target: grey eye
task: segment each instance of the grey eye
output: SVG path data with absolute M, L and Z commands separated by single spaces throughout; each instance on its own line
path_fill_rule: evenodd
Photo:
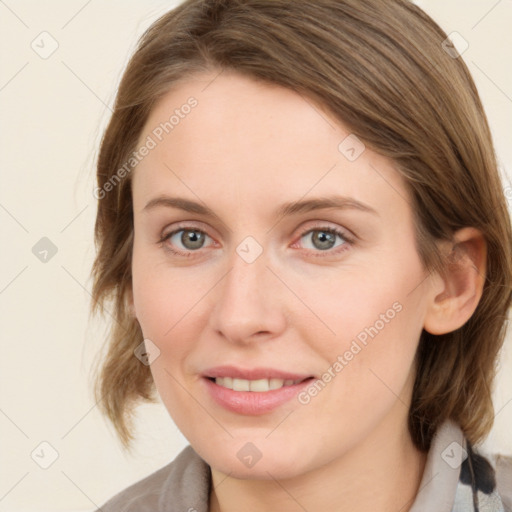
M 169 238 L 172 244 L 176 244 L 178 239 L 182 246 L 182 247 L 188 250 L 194 250 L 201 249 L 204 244 L 207 235 L 203 232 L 199 230 L 185 229 L 180 229 L 171 235 Z
M 326 229 L 314 229 L 316 230 L 311 230 L 304 234 L 301 238 L 310 239 L 312 247 L 305 247 L 307 248 L 311 248 L 323 251 L 331 249 L 335 246 L 336 238 L 340 238 L 342 241 L 342 243 L 337 245 L 339 246 L 346 242 L 346 241 L 342 235 L 334 231 Z

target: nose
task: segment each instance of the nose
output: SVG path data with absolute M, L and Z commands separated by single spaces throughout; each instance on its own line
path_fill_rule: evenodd
M 267 340 L 277 337 L 285 330 L 287 315 L 285 309 L 284 285 L 267 266 L 269 262 L 264 251 L 254 261 L 249 262 L 233 250 L 228 272 L 216 287 L 217 292 L 214 296 L 215 304 L 209 318 L 210 324 L 219 336 L 232 343 L 245 344 Z

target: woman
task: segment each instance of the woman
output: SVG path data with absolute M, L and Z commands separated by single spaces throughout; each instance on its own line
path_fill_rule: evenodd
M 95 280 L 94 299 L 99 306 L 112 299 L 116 311 L 108 351 L 98 378 L 97 395 L 126 447 L 132 440 L 130 414 L 138 399 L 153 400 L 155 388 L 190 445 L 172 463 L 118 494 L 102 507 L 102 511 L 206 511 L 257 510 L 502 511 L 510 497 L 496 483 L 496 468 L 473 448 L 492 428 L 491 386 L 511 299 L 511 227 L 486 118 L 469 72 L 444 32 L 419 8 L 404 0 L 294 0 L 188 0 L 156 21 L 142 38 L 120 84 L 113 115 L 102 142 L 98 165 Z

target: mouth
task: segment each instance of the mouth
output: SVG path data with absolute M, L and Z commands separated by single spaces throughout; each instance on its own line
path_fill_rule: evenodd
M 269 368 L 242 369 L 231 366 L 224 366 L 210 369 L 201 375 L 202 381 L 205 385 L 205 392 L 216 404 L 233 413 L 245 415 L 260 415 L 274 411 L 284 404 L 291 401 L 301 391 L 309 385 L 315 378 L 311 375 L 291 373 Z
M 236 392 L 267 392 L 295 385 L 314 378 L 315 377 L 309 377 L 298 379 L 265 378 L 253 380 L 244 379 L 227 376 L 228 377 L 206 377 L 212 382 L 221 387 L 232 390 Z

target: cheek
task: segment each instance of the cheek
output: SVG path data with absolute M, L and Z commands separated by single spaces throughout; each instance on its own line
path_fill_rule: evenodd
M 297 315 L 296 319 L 299 324 L 308 325 L 311 332 L 311 339 L 322 340 L 318 345 L 327 355 L 350 349 L 351 341 L 356 340 L 363 346 L 376 338 L 385 338 L 393 332 L 397 341 L 410 339 L 410 326 L 416 333 L 417 324 L 414 320 L 421 308 L 417 295 L 411 294 L 413 275 L 420 274 L 413 269 L 408 273 L 401 269 L 386 268 L 385 276 L 381 270 L 350 271 L 339 275 L 336 279 L 326 280 L 324 284 L 303 282 L 302 287 L 297 289 L 297 294 L 309 308 L 304 316 L 304 307 L 301 315 Z M 404 336 L 400 336 L 398 332 L 403 332 Z
M 338 345 L 329 347 L 329 355 L 324 351 L 324 358 L 329 361 L 317 385 L 318 391 L 308 391 L 300 399 L 304 406 L 304 422 L 311 421 L 316 424 L 314 418 L 321 418 L 328 414 L 328 424 L 324 432 L 326 444 L 338 443 L 341 437 L 351 444 L 355 444 L 387 417 L 395 416 L 405 421 L 413 382 L 413 365 L 419 331 L 415 323 L 410 321 L 407 309 L 404 307 L 385 323 L 384 320 L 370 322 L 354 336 L 348 336 L 338 340 Z
M 322 380 L 334 382 L 334 385 L 328 384 L 333 402 L 347 406 L 354 411 L 363 410 L 371 403 L 376 409 L 389 406 L 404 387 L 411 370 L 423 324 L 425 301 L 421 287 L 414 289 L 416 284 L 422 281 L 422 267 L 412 256 L 407 266 L 395 264 L 386 266 L 385 273 L 383 267 L 376 266 L 366 273 L 350 272 L 324 289 L 324 293 L 310 296 L 315 312 L 334 334 L 321 326 L 317 320 L 310 328 L 310 343 L 326 362 Z M 320 343 L 318 333 L 320 328 L 325 332 Z
M 132 266 L 132 276 L 133 298 L 135 312 L 145 337 L 159 339 L 167 339 L 188 320 L 188 315 L 193 314 L 194 305 L 205 292 L 202 284 L 202 278 L 198 275 L 188 278 L 189 273 L 185 272 L 181 269 L 170 269 L 161 255 L 139 249 L 136 242 L 134 248 Z
M 148 279 L 144 272 L 133 272 L 133 296 L 135 311 L 137 318 L 145 337 L 150 339 L 162 337 L 162 334 L 172 327 L 172 313 L 176 300 L 173 299 L 173 294 L 163 290 L 154 280 Z
M 133 297 L 136 317 L 141 327 L 144 338 L 152 341 L 159 349 L 159 357 L 151 364 L 150 369 L 157 389 L 169 410 L 177 411 L 184 410 L 183 414 L 187 414 L 190 404 L 179 383 L 183 383 L 186 362 L 191 352 L 197 349 L 197 342 L 208 321 L 207 304 L 209 298 L 205 294 L 208 289 L 206 272 L 202 276 L 200 271 L 190 272 L 183 269 L 170 269 L 163 260 L 151 261 L 151 255 L 142 253 L 140 255 L 134 250 L 132 269 Z
M 190 319 L 189 315 L 193 313 L 188 298 L 191 294 L 189 289 L 185 294 L 179 286 L 176 279 L 169 279 L 169 272 L 165 273 L 162 268 L 149 265 L 146 258 L 139 259 L 134 255 L 132 271 L 133 287 L 133 297 L 136 315 L 145 339 L 150 339 L 159 349 L 159 356 L 151 363 L 150 368 L 156 388 L 168 410 L 173 412 L 173 418 L 177 410 L 179 415 L 191 415 L 190 404 L 179 383 L 183 381 L 180 368 L 191 348 L 190 341 Z M 144 265 L 138 265 L 141 260 Z

